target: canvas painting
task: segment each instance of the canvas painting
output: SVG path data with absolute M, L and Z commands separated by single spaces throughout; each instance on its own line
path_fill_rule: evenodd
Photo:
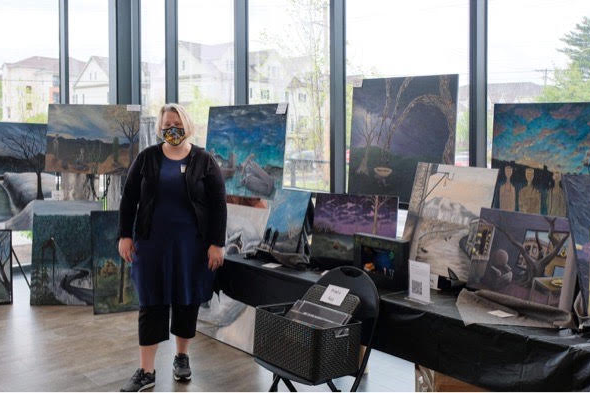
M 140 111 L 131 110 L 127 105 L 66 105 L 50 104 L 48 114 L 47 139 L 47 149 L 45 165 L 46 171 L 94 174 L 125 174 L 139 151 Z
M 94 296 L 93 305 L 95 314 L 101 314 L 137 310 L 139 306 L 139 301 L 131 277 L 131 264 L 125 262 L 118 254 L 118 211 L 92 211 L 91 216 L 92 257 L 94 284 Z
M 397 224 L 398 198 L 394 196 L 372 195 L 318 194 L 315 205 L 311 251 L 312 258 L 319 260 L 339 261 L 352 264 L 354 257 L 354 243 L 353 234 L 358 233 L 367 233 L 392 238 L 396 238 Z
M 298 252 L 301 246 L 301 236 L 311 197 L 311 193 L 302 191 L 283 189 L 276 191 L 275 199 L 271 202 L 270 213 L 267 223 L 264 237 L 268 236 L 270 248 L 275 251 L 286 253 L 294 253 Z
M 44 170 L 45 162 L 46 138 L 47 126 L 44 124 L 0 122 L 0 174 L 7 172 L 36 172 L 40 173 Z
M 259 244 L 262 239 L 268 218 L 269 212 L 269 208 L 259 208 L 228 203 L 227 208 L 226 245 L 226 254 L 238 254 L 253 251 Z
M 588 173 L 590 166 L 590 103 L 536 103 L 534 104 L 495 104 L 494 109 L 492 167 L 500 169 L 494 206 L 504 210 L 564 217 L 566 213 L 566 206 L 562 183 L 563 174 L 575 174 Z
M 11 304 L 13 301 L 13 286 L 12 263 L 12 232 L 9 230 L 0 230 L 0 304 Z
M 93 305 L 93 293 L 90 215 L 35 215 L 33 221 L 32 267 L 30 305 Z
M 411 242 L 410 259 L 431 264 L 431 274 L 449 278 L 457 278 L 465 283 L 468 277 L 470 258 L 469 234 L 477 228 L 479 213 L 482 207 L 491 208 L 498 170 L 494 169 L 461 167 L 439 164 L 418 163 L 403 239 Z
M 402 203 L 408 203 L 411 195 L 414 176 L 418 162 L 426 162 L 454 164 L 458 82 L 458 75 L 425 76 L 370 79 L 363 80 L 362 87 L 354 87 L 353 92 L 349 178 L 349 193 L 397 195 Z
M 577 263 L 577 270 L 579 283 L 584 301 L 583 303 L 586 310 L 590 309 L 589 300 L 589 293 L 590 279 L 589 275 L 590 265 L 590 175 L 586 174 L 578 175 L 564 175 L 563 181 L 567 204 L 567 215 L 569 219 L 572 239 L 574 243 L 575 254 Z
M 220 165 L 222 174 L 225 180 L 226 191 L 228 195 L 259 197 L 272 200 L 276 191 L 282 188 L 286 131 L 287 114 L 276 114 L 278 104 L 265 104 L 261 105 L 251 105 L 216 107 L 210 107 L 209 116 L 206 147 L 214 156 Z
M 526 300 L 557 307 L 559 306 L 561 297 L 573 284 L 566 279 L 567 264 L 573 259 L 567 257 L 570 238 L 570 228 L 567 218 L 545 216 L 494 209 L 482 209 L 477 237 L 483 240 L 475 246 L 468 282 L 469 287 L 487 289 Z M 489 250 L 479 246 L 490 244 Z

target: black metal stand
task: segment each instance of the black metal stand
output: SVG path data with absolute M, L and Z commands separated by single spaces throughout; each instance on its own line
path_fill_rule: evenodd
M 31 286 L 27 277 L 21 264 L 19 259 L 15 252 L 11 244 L 11 252 L 17 263 L 26 282 L 30 290 Z

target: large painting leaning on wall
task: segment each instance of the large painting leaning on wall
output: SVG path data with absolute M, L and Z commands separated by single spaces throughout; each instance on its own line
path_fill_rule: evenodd
M 46 166 L 46 171 L 97 174 L 125 174 L 138 153 L 139 147 L 140 112 L 131 107 L 124 105 L 64 105 L 50 104 L 48 115 Z
M 568 263 L 573 263 L 573 259 L 567 257 L 570 238 L 570 229 L 568 220 L 564 218 L 505 211 L 497 209 L 482 209 L 474 249 L 468 283 L 469 287 L 487 289 L 526 300 L 557 307 L 559 306 L 562 294 L 566 295 L 562 288 L 572 288 L 572 283 L 567 280 Z
M 409 203 L 417 162 L 426 162 L 454 164 L 458 82 L 458 75 L 435 75 L 426 76 L 368 79 L 363 80 L 362 86 L 353 89 L 350 167 L 349 172 L 349 193 L 398 195 L 401 203 Z
M 35 215 L 33 219 L 33 238 L 30 305 L 93 305 L 93 288 L 91 254 L 91 238 L 90 215 Z
M 504 210 L 564 217 L 567 213 L 562 181 L 563 174 L 575 174 L 590 173 L 590 103 L 536 103 L 534 104 L 494 104 L 494 116 L 492 158 L 492 167 L 500 169 L 494 206 Z

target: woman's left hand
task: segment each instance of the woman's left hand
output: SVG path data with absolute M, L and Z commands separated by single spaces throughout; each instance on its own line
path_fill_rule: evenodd
M 213 245 L 211 245 L 208 250 L 208 268 L 212 271 L 216 270 L 223 265 L 224 259 L 224 248 Z

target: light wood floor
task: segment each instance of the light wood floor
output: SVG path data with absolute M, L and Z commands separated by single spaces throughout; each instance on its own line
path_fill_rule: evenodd
M 29 307 L 29 292 L 23 279 L 15 273 L 14 290 L 15 304 L 0 306 L 0 391 L 117 391 L 137 368 L 137 312 L 94 316 L 91 307 L 61 306 Z M 189 384 L 174 383 L 171 370 L 174 353 L 173 339 L 163 343 L 159 350 L 156 363 L 157 378 L 156 391 L 267 391 L 271 381 L 271 374 L 256 364 L 250 355 L 198 333 L 191 346 L 190 355 L 193 378 Z M 369 374 L 365 376 L 359 390 L 364 391 L 414 391 L 414 373 L 413 364 L 374 350 L 369 363 Z M 336 385 L 343 390 L 349 390 L 353 378 L 347 377 L 336 381 Z M 304 391 L 318 390 L 329 391 L 326 385 L 313 388 L 296 384 L 297 388 Z M 286 390 L 284 385 L 280 383 L 279 390 Z

